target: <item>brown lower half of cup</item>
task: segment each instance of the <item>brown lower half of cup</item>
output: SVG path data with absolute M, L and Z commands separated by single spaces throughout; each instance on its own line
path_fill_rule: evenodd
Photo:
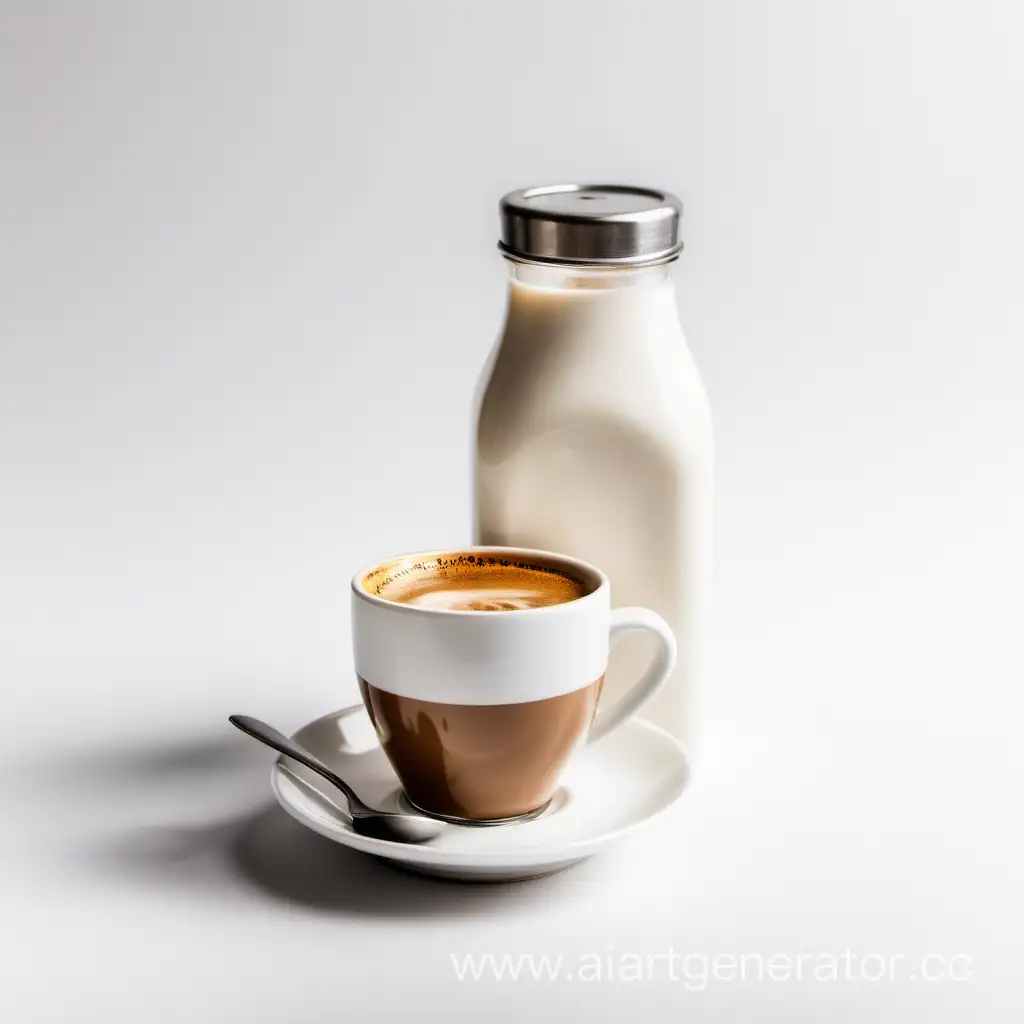
M 425 811 L 443 816 L 484 821 L 523 815 L 542 807 L 552 797 L 567 761 L 588 730 L 596 710 L 603 679 L 570 693 L 532 702 L 496 705 L 465 705 L 438 703 L 399 696 L 378 688 L 359 677 L 363 699 L 384 750 L 410 800 Z

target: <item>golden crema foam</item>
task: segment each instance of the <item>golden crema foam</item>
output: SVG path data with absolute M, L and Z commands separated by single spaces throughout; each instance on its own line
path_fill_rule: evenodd
M 565 603 L 581 597 L 593 590 L 593 582 L 576 578 L 556 563 L 515 561 L 479 554 L 467 554 L 427 557 L 413 561 L 401 560 L 379 568 L 362 580 L 363 589 L 392 602 L 441 611 L 519 611 Z
M 404 603 L 432 609 L 460 611 L 487 611 L 520 610 L 541 607 L 554 603 L 549 593 L 535 590 L 493 587 L 482 587 L 476 588 L 467 586 L 462 588 L 428 590 L 421 593 L 407 594 L 395 599 Z

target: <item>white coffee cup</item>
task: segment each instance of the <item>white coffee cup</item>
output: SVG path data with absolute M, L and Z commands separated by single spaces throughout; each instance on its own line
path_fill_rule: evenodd
M 352 626 L 355 666 L 367 709 L 409 799 L 423 811 L 453 820 L 478 822 L 514 819 L 539 813 L 551 799 L 566 763 L 582 740 L 599 740 L 635 713 L 668 677 L 676 660 L 676 641 L 666 622 L 650 609 L 630 607 L 611 610 L 609 580 L 599 569 L 579 560 L 548 552 L 508 547 L 469 547 L 399 556 L 361 569 L 353 578 Z M 623 634 L 639 630 L 651 632 L 659 642 L 653 662 L 623 699 L 608 708 L 599 699 L 611 645 Z

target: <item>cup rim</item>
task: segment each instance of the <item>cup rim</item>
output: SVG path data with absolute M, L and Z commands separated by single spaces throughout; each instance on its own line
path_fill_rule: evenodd
M 352 576 L 350 586 L 353 594 L 360 599 L 401 613 L 426 616 L 486 617 L 490 619 L 545 614 L 557 614 L 564 609 L 578 609 L 583 602 L 592 602 L 608 591 L 610 586 L 608 578 L 598 567 L 581 559 L 550 550 L 503 545 L 467 545 L 414 551 L 395 555 L 366 564 Z M 389 562 L 412 558 L 426 558 L 463 552 L 474 553 L 507 554 L 515 556 L 548 558 L 597 577 L 598 584 L 592 591 L 572 600 L 534 608 L 493 611 L 445 609 L 399 603 L 370 593 L 359 584 L 371 571 Z

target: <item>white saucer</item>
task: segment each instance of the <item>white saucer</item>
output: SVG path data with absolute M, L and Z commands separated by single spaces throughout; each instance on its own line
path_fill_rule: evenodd
M 600 741 L 579 749 L 549 810 L 533 821 L 514 825 L 481 828 L 453 826 L 436 839 L 423 845 L 402 844 L 360 835 L 352 830 L 343 797 L 317 775 L 281 756 L 272 769 L 272 788 L 282 807 L 302 824 L 339 843 L 391 861 L 407 869 L 438 876 L 475 881 L 503 881 L 541 876 L 575 864 L 649 823 L 675 805 L 687 785 L 689 770 L 683 750 L 671 736 L 654 726 L 634 718 Z M 396 777 L 380 746 L 362 705 L 327 715 L 301 728 L 294 737 L 341 775 L 369 805 L 392 810 L 407 809 Z

